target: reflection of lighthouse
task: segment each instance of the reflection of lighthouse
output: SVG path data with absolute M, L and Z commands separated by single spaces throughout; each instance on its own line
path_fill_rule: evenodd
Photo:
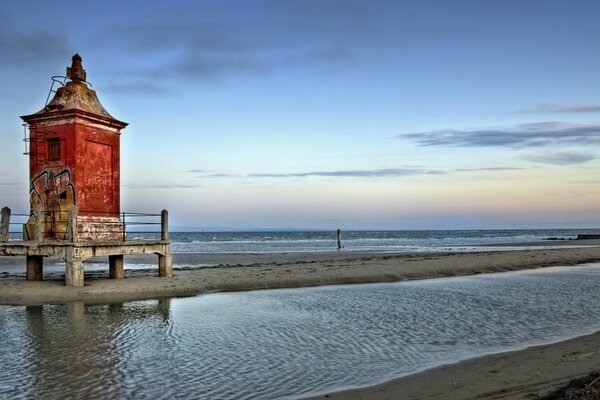
M 120 170 L 119 166 L 120 132 L 127 124 L 112 117 L 99 102 L 95 92 L 86 81 L 86 73 L 82 66 L 81 57 L 77 54 L 72 57 L 72 65 L 67 71 L 68 82 L 57 90 L 54 97 L 41 111 L 21 118 L 28 124 L 30 133 L 30 198 L 32 217 L 26 226 L 24 234 L 29 241 L 37 237 L 42 239 L 101 240 L 111 240 L 122 232 L 119 218 L 120 206 Z M 68 228 L 69 213 L 73 206 L 77 206 L 76 237 L 71 239 Z
M 147 335 L 151 331 L 158 342 L 168 337 L 171 324 L 170 299 L 162 299 L 157 301 L 102 304 L 87 304 L 76 302 L 60 305 L 26 306 L 24 313 L 26 323 L 22 324 L 20 334 L 16 339 L 26 351 L 18 366 L 25 376 L 34 377 L 30 379 L 22 379 L 9 394 L 10 398 L 20 398 L 24 395 L 29 398 L 131 398 L 130 386 L 123 384 L 131 358 L 131 351 L 137 347 L 131 345 L 133 332 L 137 335 Z

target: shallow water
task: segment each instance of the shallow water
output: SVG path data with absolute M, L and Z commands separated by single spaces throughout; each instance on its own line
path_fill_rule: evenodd
M 574 239 L 579 234 L 600 234 L 599 229 L 517 229 L 513 230 L 420 230 L 414 231 L 400 230 L 378 231 L 362 231 L 343 230 L 341 234 L 343 251 L 413 252 L 426 251 L 472 251 L 482 245 L 514 244 L 519 247 L 519 243 L 540 241 L 548 239 L 565 239 L 560 241 L 548 240 L 548 246 L 565 243 L 564 240 Z M 326 252 L 338 250 L 335 231 L 263 231 L 229 232 L 170 232 L 171 249 L 173 253 L 273 253 L 296 252 Z M 127 236 L 128 240 L 157 240 L 160 236 L 160 232 L 128 232 Z M 22 233 L 11 233 L 11 240 L 20 240 Z
M 368 385 L 442 364 L 481 355 L 564 339 L 600 329 L 600 265 L 584 267 L 556 268 L 500 274 L 394 283 L 213 294 L 189 298 L 104 305 L 86 305 L 79 303 L 30 307 L 0 306 L 0 337 L 4 339 L 0 355 L 0 398 L 30 398 L 61 399 L 65 396 L 96 399 L 117 398 L 153 398 L 251 399 L 292 398 L 348 387 Z

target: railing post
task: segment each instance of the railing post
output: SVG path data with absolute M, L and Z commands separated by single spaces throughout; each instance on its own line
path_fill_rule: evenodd
M 126 240 L 126 227 L 125 216 L 125 212 L 122 212 L 122 239 L 124 243 Z
M 168 211 L 164 209 L 161 213 L 161 240 L 166 241 L 170 240 L 169 239 L 168 220 Z
M 165 277 L 170 278 L 173 276 L 172 257 L 170 251 L 170 244 L 166 243 L 164 246 L 164 253 L 158 255 L 159 271 L 159 277 Z M 168 214 L 168 210 L 162 210 L 161 215 L 161 241 L 169 241 Z
M 6 207 L 3 207 L 1 211 L 0 226 L 0 242 L 5 242 L 9 241 L 9 236 L 10 218 L 11 212 L 10 208 Z
M 37 207 L 33 210 L 33 214 L 35 223 L 34 242 L 42 242 L 43 240 L 43 213 L 41 209 Z
M 78 210 L 76 205 L 72 205 L 68 210 L 68 218 L 67 225 L 66 240 L 72 242 L 76 242 L 78 237 L 77 226 L 77 222 Z

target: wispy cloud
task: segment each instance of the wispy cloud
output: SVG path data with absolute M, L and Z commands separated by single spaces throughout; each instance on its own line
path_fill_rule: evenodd
M 576 152 L 541 152 L 539 153 L 533 153 L 524 155 L 522 158 L 531 161 L 541 163 L 557 165 L 571 165 L 582 164 L 595 159 L 597 157 L 592 154 Z
M 529 109 L 523 110 L 523 112 L 530 113 L 551 113 L 558 114 L 581 113 L 593 113 L 600 112 L 600 104 L 578 104 L 568 105 L 546 104 L 541 104 Z
M 579 181 L 574 181 L 568 182 L 571 184 L 591 185 L 600 185 L 600 180 L 581 180 Z
M 102 31 L 101 39 L 122 47 L 124 51 L 146 61 L 134 67 L 115 65 L 118 69 L 135 68 L 125 73 L 120 71 L 119 76 L 134 77 L 139 81 L 131 86 L 137 90 L 147 90 L 148 94 L 160 94 L 160 90 L 155 90 L 151 87 L 158 81 L 166 84 L 175 80 L 212 82 L 224 77 L 256 75 L 293 68 L 297 69 L 315 66 L 328 66 L 339 67 L 353 64 L 357 59 L 353 50 L 354 42 L 346 39 L 342 32 L 356 34 L 367 24 L 369 7 L 363 6 L 362 24 L 349 23 L 360 17 L 360 13 L 352 7 L 325 6 L 315 3 L 312 8 L 307 5 L 296 8 L 295 2 L 265 2 L 254 5 L 252 13 L 245 12 L 245 8 L 219 1 L 218 5 L 186 5 L 176 4 L 163 10 L 165 17 L 159 20 L 140 18 Z M 329 8 L 336 13 L 336 18 L 332 20 L 322 18 L 322 13 Z M 129 84 L 125 83 L 115 85 L 115 89 L 126 89 Z M 150 87 L 138 82 L 148 80 Z
M 207 174 L 203 176 L 206 178 L 241 178 L 245 176 L 241 174 L 223 173 L 210 173 L 212 174 Z
M 276 178 L 299 177 L 396 177 L 420 175 L 429 175 L 444 174 L 444 172 L 435 170 L 430 170 L 419 168 L 392 168 L 388 169 L 358 170 L 346 170 L 324 171 L 316 171 L 296 173 L 283 173 L 249 174 L 248 177 L 257 177 Z
M 199 169 L 189 169 L 191 170 L 187 170 L 186 173 L 202 173 L 200 174 L 208 173 L 212 173 L 217 172 L 213 170 Z
M 468 130 L 461 130 L 449 129 L 396 135 L 396 138 L 414 140 L 419 146 L 475 147 L 511 147 L 516 148 L 537 147 L 549 145 L 583 145 L 600 143 L 600 125 L 592 125 L 572 124 L 561 122 L 538 122 L 506 127 L 483 128 Z
M 485 167 L 481 168 L 460 168 L 453 170 L 456 172 L 489 172 L 510 171 L 516 171 L 525 169 L 526 168 L 516 167 Z
M 197 175 L 197 177 L 205 179 L 208 178 L 243 178 L 247 176 L 247 175 L 236 173 L 222 173 L 217 171 L 198 169 L 192 169 L 185 172 Z
M 36 63 L 42 60 L 46 61 L 59 59 L 70 52 L 68 50 L 69 47 L 67 38 L 53 31 L 44 30 L 33 26 L 28 26 L 24 29 L 11 29 L 5 26 L 0 28 L 0 55 L 0 65 L 21 65 L 25 64 Z
M 151 184 L 147 185 L 123 185 L 129 189 L 137 190 L 140 189 L 190 189 L 204 187 L 204 185 L 198 184 Z
M 336 1 L 311 0 L 298 1 L 288 0 L 268 0 L 255 2 L 246 7 L 230 2 L 209 2 L 161 5 L 150 5 L 122 23 L 99 27 L 98 37 L 104 45 L 119 46 L 122 52 L 142 61 L 133 67 L 122 64 L 115 64 L 117 74 L 155 82 L 171 83 L 175 81 L 215 82 L 230 77 L 260 75 L 290 70 L 334 69 L 336 74 L 361 62 L 361 49 L 385 44 L 390 52 L 418 43 L 422 45 L 429 43 L 444 42 L 459 35 L 466 37 L 472 29 L 450 20 L 442 23 L 421 18 L 417 7 L 409 7 L 398 2 L 378 2 L 376 6 L 362 0 L 345 0 L 342 8 Z M 161 19 L 154 17 L 160 8 Z
M 320 171 L 277 173 L 263 173 L 239 174 L 211 174 L 199 175 L 199 177 L 206 178 L 295 178 L 318 177 L 360 178 L 368 177 L 372 178 L 389 177 L 400 177 L 422 175 L 436 175 L 445 174 L 445 172 L 440 170 L 433 170 L 422 168 L 408 167 L 406 168 L 392 168 L 376 169 L 354 170 L 342 170 Z M 188 172 L 193 173 L 200 170 L 189 170 Z
M 113 82 L 103 87 L 103 91 L 128 95 L 157 95 L 164 96 L 171 93 L 167 87 L 160 85 L 155 82 L 147 81 L 133 81 L 129 82 Z
M 160 94 L 167 90 L 168 82 L 182 79 L 200 82 L 215 82 L 225 77 L 238 76 L 264 75 L 274 71 L 278 71 L 290 69 L 301 69 L 314 66 L 352 64 L 355 58 L 350 48 L 332 44 L 328 45 L 320 44 L 307 49 L 270 49 L 266 47 L 247 52 L 233 53 L 226 51 L 205 52 L 194 48 L 192 44 L 187 45 L 183 39 L 178 42 L 183 49 L 176 51 L 174 56 L 161 58 L 163 61 L 145 65 L 124 75 L 135 76 L 138 82 L 131 84 L 134 89 L 147 89 L 146 94 Z M 128 83 L 114 85 L 117 89 L 121 86 L 127 89 Z M 156 83 L 161 82 L 163 87 Z

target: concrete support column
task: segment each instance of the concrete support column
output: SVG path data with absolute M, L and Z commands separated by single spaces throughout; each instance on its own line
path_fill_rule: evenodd
M 66 250 L 66 255 L 65 262 L 66 266 L 65 271 L 65 282 L 66 286 L 84 287 L 84 261 L 79 253 L 79 249 L 71 247 Z
M 172 263 L 172 257 L 169 251 L 165 255 L 161 255 L 161 254 L 158 255 L 159 271 L 159 277 L 166 277 L 170 278 L 173 276 Z
M 26 258 L 26 280 L 31 281 L 43 281 L 43 256 L 32 256 L 28 255 Z
M 39 208 L 35 208 L 33 211 L 33 216 L 35 224 L 35 227 L 33 240 L 36 242 L 42 242 L 44 234 L 43 229 L 43 219 L 45 216 L 44 212 Z
M 72 205 L 68 211 L 67 230 L 65 233 L 65 240 L 72 242 L 76 242 L 78 237 L 77 228 L 77 224 L 78 210 L 76 206 Z
M 109 279 L 124 279 L 124 255 L 110 255 L 109 258 Z
M 9 236 L 10 218 L 11 212 L 10 208 L 6 207 L 3 207 L 1 211 L 0 224 L 0 242 L 6 242 L 9 240 Z

